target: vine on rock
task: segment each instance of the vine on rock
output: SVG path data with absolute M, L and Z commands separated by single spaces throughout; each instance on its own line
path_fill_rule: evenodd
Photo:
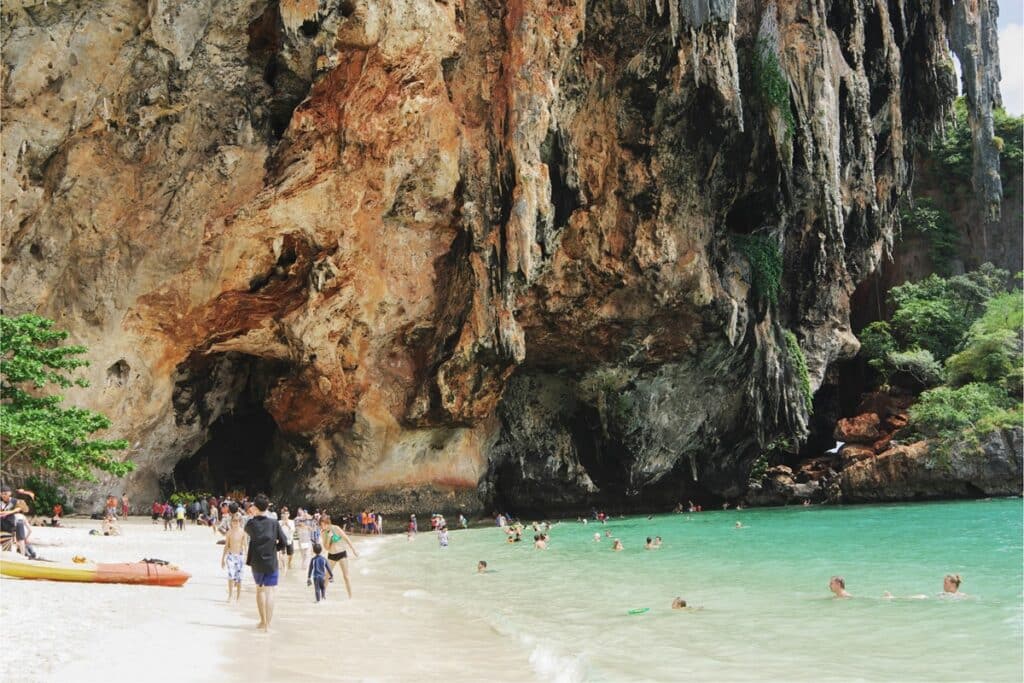
M 787 352 L 787 356 L 791 367 L 797 372 L 800 384 L 800 391 L 803 398 L 806 409 L 811 413 L 813 402 L 813 395 L 811 389 L 809 374 L 805 358 L 795 334 L 788 330 L 784 330 L 784 335 L 786 340 Z
M 773 238 L 763 235 L 733 235 L 732 240 L 733 247 L 746 258 L 750 264 L 751 270 L 751 285 L 756 294 L 772 304 L 777 304 L 780 290 L 783 271 L 783 263 L 781 251 Z

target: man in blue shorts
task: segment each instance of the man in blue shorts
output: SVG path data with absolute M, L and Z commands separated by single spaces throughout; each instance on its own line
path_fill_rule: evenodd
M 278 522 L 266 515 L 269 505 L 269 499 L 263 494 L 258 494 L 253 502 L 257 512 L 245 525 L 245 532 L 249 537 L 249 544 L 246 562 L 251 568 L 254 581 L 257 587 L 256 597 L 260 620 L 257 628 L 265 631 L 269 629 L 273 613 L 274 590 L 278 582 L 278 552 L 286 549 L 289 541 Z

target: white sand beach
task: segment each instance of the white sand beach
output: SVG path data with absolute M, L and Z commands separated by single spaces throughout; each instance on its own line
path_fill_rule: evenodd
M 444 606 L 377 578 L 371 566 L 393 542 L 403 543 L 402 537 L 352 538 L 362 557 L 351 563 L 354 600 L 348 601 L 339 575 L 323 604 L 315 605 L 297 554 L 291 572 L 282 578 L 271 633 L 258 633 L 253 583 L 246 570 L 241 602 L 226 604 L 226 578 L 218 563 L 223 547 L 209 528 L 187 525 L 185 531 L 168 531 L 140 516 L 123 523 L 121 537 L 89 536 L 100 523 L 86 519 L 68 519 L 66 528 L 33 527 L 33 541 L 41 558 L 65 561 L 78 554 L 98 562 L 119 562 L 162 558 L 193 574 L 183 588 L 53 582 L 0 577 L 0 608 L 8 625 L 4 639 L 8 655 L 0 666 L 0 681 L 43 681 L 120 683 L 153 680 L 195 683 L 235 681 L 394 681 L 417 680 L 478 681 L 483 670 L 508 672 L 488 680 L 533 681 L 533 672 L 520 649 L 506 647 L 500 635 L 485 626 L 447 618 Z

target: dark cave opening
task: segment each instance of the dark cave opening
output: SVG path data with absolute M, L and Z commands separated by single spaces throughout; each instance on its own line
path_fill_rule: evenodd
M 292 371 L 293 366 L 287 362 L 232 352 L 207 356 L 195 354 L 178 367 L 174 396 L 176 420 L 180 426 L 201 429 L 205 439 L 194 451 L 176 464 L 167 483 L 170 488 L 181 490 L 201 490 L 220 495 L 231 492 L 243 492 L 249 495 L 280 489 L 287 465 L 285 456 L 289 443 L 266 407 L 267 398 L 278 381 Z
M 267 493 L 271 491 L 272 470 L 276 467 L 274 445 L 277 428 L 272 418 L 261 405 L 222 416 L 210 426 L 208 440 L 191 456 L 182 460 L 175 466 L 172 478 L 178 488 L 211 492 L 221 494 L 233 491 L 243 491 L 250 495 L 261 492 Z

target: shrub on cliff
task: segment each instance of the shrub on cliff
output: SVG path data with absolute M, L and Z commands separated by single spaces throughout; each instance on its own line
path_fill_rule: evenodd
M 89 364 L 79 356 L 87 352 L 84 346 L 64 345 L 68 333 L 53 329 L 53 321 L 36 315 L 25 315 L 14 317 L 0 315 L 0 447 L 3 453 L 2 470 L 6 475 L 14 470 L 40 470 L 63 480 L 94 480 L 96 470 L 122 476 L 133 468 L 133 463 L 119 460 L 115 453 L 128 447 L 127 441 L 90 438 L 94 434 L 111 426 L 109 419 L 100 413 L 76 407 L 62 408 L 63 396 L 44 393 L 48 387 L 89 386 L 84 379 L 75 377 L 76 370 Z
M 951 117 L 941 138 L 932 145 L 931 152 L 940 167 L 940 176 L 948 180 L 950 189 L 970 187 L 973 159 L 973 145 L 966 100 L 961 97 L 956 100 Z M 1000 108 L 993 111 L 995 142 L 1000 154 L 1000 173 L 1005 191 L 1012 191 L 1017 184 L 1009 181 L 1021 175 L 1021 165 L 1024 160 L 1024 149 L 1022 139 L 1024 131 L 1024 118 L 1014 116 Z
M 958 385 L 974 382 L 985 382 L 998 384 L 1011 393 L 1019 393 L 1020 359 L 1023 344 L 1021 335 L 1024 324 L 1024 306 L 1019 289 L 994 298 L 987 303 L 985 313 L 971 326 L 964 349 L 948 359 L 946 364 L 951 384 Z
M 922 393 L 918 401 L 910 409 L 910 421 L 912 429 L 922 436 L 942 442 L 959 438 L 980 422 L 992 420 L 1006 415 L 1007 409 L 1014 408 L 1013 404 L 998 387 L 980 383 L 971 383 L 958 388 L 943 386 Z

